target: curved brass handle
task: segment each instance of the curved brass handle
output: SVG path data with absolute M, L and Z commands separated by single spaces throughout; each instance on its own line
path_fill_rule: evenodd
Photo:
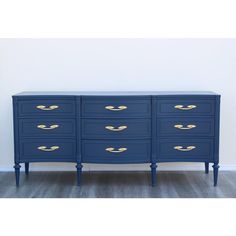
M 46 125 L 40 124 L 42 125 L 37 125 L 37 128 L 45 130 L 50 130 L 55 129 L 59 127 L 60 126 L 56 124 L 52 125 L 51 124 L 48 128 Z
M 127 148 L 118 148 L 118 150 L 115 150 L 115 148 L 111 147 L 107 148 L 105 150 L 112 153 L 121 153 L 127 151 Z
M 48 111 L 57 109 L 60 107 L 57 105 L 52 105 L 48 107 L 47 107 L 43 105 L 40 105 L 36 106 L 36 108 L 41 110 Z
M 125 106 L 121 105 L 123 106 L 119 106 L 116 108 L 113 106 L 106 106 L 105 109 L 112 111 L 120 111 L 124 110 L 128 108 L 129 107 Z
M 176 105 L 175 108 L 181 110 L 191 110 L 197 108 L 197 106 L 195 105 L 189 105 L 185 107 L 182 105 Z
M 128 126 L 120 126 L 116 128 L 112 126 L 106 126 L 105 128 L 111 131 L 117 131 L 115 132 L 120 131 L 122 131 L 128 128 L 126 127 Z
M 197 147 L 195 146 L 189 146 L 185 148 L 182 147 L 184 146 L 175 146 L 174 149 L 179 151 L 188 152 L 186 151 L 191 151 Z
M 196 125 L 190 124 L 185 127 L 183 125 L 179 124 L 173 126 L 175 127 L 175 128 L 183 130 L 188 130 L 198 127 Z
M 48 151 L 46 152 L 54 151 L 60 148 L 58 147 L 60 146 L 52 146 L 49 148 L 48 148 L 45 146 L 40 146 L 36 149 L 43 151 Z

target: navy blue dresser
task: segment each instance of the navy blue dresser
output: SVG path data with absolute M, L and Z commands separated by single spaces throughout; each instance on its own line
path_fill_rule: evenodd
M 130 164 L 141 163 L 150 163 L 152 184 L 156 186 L 156 174 L 157 164 L 163 162 L 200 162 L 205 163 L 205 173 L 209 172 L 209 163 L 213 163 L 214 185 L 217 185 L 219 162 L 219 128 L 220 106 L 220 95 L 210 92 L 99 92 L 24 92 L 13 96 L 15 157 L 15 165 L 16 185 L 19 186 L 20 168 L 21 163 L 25 163 L 25 173 L 29 174 L 29 162 L 76 162 L 78 186 L 81 181 L 82 163 Z

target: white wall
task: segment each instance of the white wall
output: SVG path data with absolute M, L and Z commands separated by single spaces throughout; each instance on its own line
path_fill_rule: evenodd
M 236 91 L 236 39 L 127 39 L 0 39 L 0 125 L 0 169 L 11 169 L 13 164 L 13 140 L 11 95 L 22 91 L 69 90 L 76 91 L 91 90 L 212 90 L 222 94 L 221 141 L 220 161 L 222 166 L 226 168 L 236 168 Z M 180 168 L 199 167 L 199 164 L 184 165 L 180 164 L 161 164 L 162 168 Z M 52 164 L 49 168 L 57 167 L 62 168 L 72 167 L 72 164 Z M 34 168 L 45 168 L 45 164 L 34 164 Z M 87 165 L 86 168 L 95 169 L 96 165 Z M 97 168 L 112 168 L 102 165 Z M 139 165 L 140 168 L 146 168 L 146 165 Z

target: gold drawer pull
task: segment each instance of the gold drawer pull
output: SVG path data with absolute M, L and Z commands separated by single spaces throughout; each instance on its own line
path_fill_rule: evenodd
M 47 107 L 43 105 L 39 105 L 35 108 L 42 110 L 47 111 L 58 109 L 60 107 L 57 105 L 52 105 L 48 107 Z
M 105 150 L 112 153 L 121 153 L 127 151 L 127 148 L 120 148 L 117 150 L 114 149 L 116 148 L 110 147 L 108 148 L 105 149 Z
M 176 105 L 175 108 L 181 110 L 191 110 L 197 108 L 197 106 L 195 105 L 189 105 L 185 107 L 182 105 Z
M 183 148 L 183 146 L 175 146 L 174 149 L 176 150 L 185 152 L 194 150 L 196 147 L 197 146 L 188 146 L 187 148 Z
M 122 131 L 128 128 L 126 127 L 128 126 L 120 126 L 116 128 L 112 126 L 106 126 L 105 128 L 111 131 Z
M 59 125 L 53 124 L 55 125 L 50 125 L 48 128 L 46 125 L 40 124 L 42 125 L 37 125 L 37 128 L 45 130 L 50 130 L 55 129 L 59 127 Z
M 173 126 L 175 127 L 175 128 L 183 130 L 188 130 L 198 127 L 195 125 L 191 125 L 193 124 L 187 125 L 185 128 L 183 125 L 179 124 Z
M 48 148 L 45 146 L 39 146 L 38 149 L 39 150 L 48 152 L 57 150 L 58 148 L 59 150 L 59 146 L 52 146 L 49 148 Z
M 116 108 L 113 106 L 106 106 L 105 109 L 112 111 L 121 111 L 127 109 L 127 106 L 119 106 Z

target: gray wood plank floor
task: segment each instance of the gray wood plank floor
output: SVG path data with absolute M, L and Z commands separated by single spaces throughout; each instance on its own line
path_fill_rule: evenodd
M 219 174 L 219 183 L 217 187 L 213 187 L 213 182 L 212 171 L 207 175 L 203 172 L 198 171 L 194 172 L 190 171 L 182 172 L 166 172 L 162 171 L 157 174 L 158 180 L 158 186 L 154 188 L 150 186 L 150 172 L 83 172 L 82 187 L 76 187 L 76 172 L 30 172 L 28 177 L 21 173 L 20 188 L 15 188 L 14 172 L 9 172 L 0 173 L 0 197 L 3 198 L 232 198 L 236 197 L 236 172 L 221 171 Z

